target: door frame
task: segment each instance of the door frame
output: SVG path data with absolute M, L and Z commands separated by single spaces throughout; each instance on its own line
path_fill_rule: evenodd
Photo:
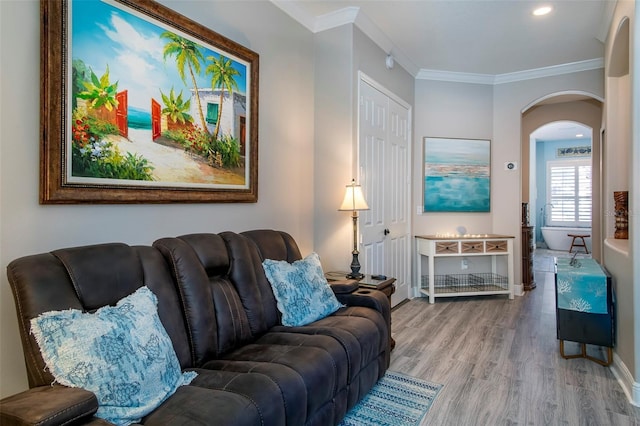
M 408 188 L 407 205 L 407 233 L 408 237 L 406 250 L 408 254 L 405 267 L 407 271 L 407 290 L 406 299 L 413 298 L 412 286 L 412 260 L 414 257 L 412 240 L 413 218 L 411 211 L 413 190 L 412 173 L 413 143 L 413 125 L 412 118 L 413 108 L 410 104 L 377 81 L 362 71 L 358 71 L 358 75 L 356 101 L 357 108 L 356 145 L 356 174 L 359 182 L 362 174 L 360 145 L 361 133 L 360 123 L 361 117 L 360 99 L 361 97 L 361 84 L 365 83 L 369 85 L 403 107 L 407 109 L 408 116 L 407 135 L 407 163 L 409 166 L 406 175 Z M 359 245 L 361 240 L 361 234 L 358 228 Z

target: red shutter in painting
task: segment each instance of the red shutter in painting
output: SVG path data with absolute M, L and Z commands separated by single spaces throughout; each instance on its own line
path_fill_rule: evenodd
M 151 102 L 152 128 L 152 138 L 154 141 L 161 136 L 161 105 L 156 101 L 152 97 Z
M 246 157 L 246 117 L 242 116 L 239 119 L 239 123 L 240 127 L 239 131 L 240 139 L 239 143 L 240 147 L 240 154 Z
M 116 110 L 116 124 L 119 130 L 120 135 L 124 137 L 128 137 L 128 91 L 126 90 L 116 94 L 116 99 L 118 103 Z

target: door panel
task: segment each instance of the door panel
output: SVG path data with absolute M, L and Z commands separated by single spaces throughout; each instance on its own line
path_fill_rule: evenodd
M 389 212 L 388 225 L 389 233 L 387 237 L 391 243 L 391 252 L 389 258 L 388 275 L 396 278 L 396 292 L 392 297 L 392 304 L 396 304 L 403 300 L 407 297 L 409 291 L 411 279 L 410 272 L 410 227 L 409 210 L 410 202 L 409 198 L 410 190 L 409 141 L 409 117 L 407 109 L 390 99 L 389 103 L 390 117 L 390 128 L 388 140 L 389 150 L 389 172 L 386 177 L 391 189 L 386 192 L 388 201 L 386 204 Z
M 151 101 L 152 125 L 152 140 L 156 141 L 155 140 L 161 136 L 161 105 L 156 100 L 152 98 Z
M 395 277 L 397 290 L 392 299 L 393 306 L 408 297 L 410 277 L 410 249 L 409 192 L 410 178 L 409 155 L 409 110 L 398 103 L 365 81 L 360 81 L 359 149 L 359 178 L 370 210 L 361 212 L 360 218 L 361 252 L 360 259 L 364 273 L 379 274 Z
M 370 209 L 361 213 L 360 231 L 362 239 L 361 243 L 363 255 L 361 261 L 364 273 L 384 274 L 385 245 L 381 243 L 385 226 L 385 213 L 384 202 L 385 198 L 384 177 L 385 163 L 384 159 L 386 147 L 387 131 L 387 100 L 385 95 L 365 83 L 361 89 L 360 142 L 359 148 L 360 156 L 360 182 Z
M 118 104 L 116 108 L 116 124 L 119 130 L 120 135 L 126 138 L 128 137 L 128 92 L 129 91 L 125 90 L 116 94 L 116 99 Z

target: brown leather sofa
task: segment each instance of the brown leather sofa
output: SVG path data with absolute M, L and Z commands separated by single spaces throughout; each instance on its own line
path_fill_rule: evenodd
M 4 425 L 25 424 L 55 425 L 62 424 L 109 424 L 94 415 L 98 407 L 95 395 L 85 390 L 52 384 L 54 378 L 47 370 L 38 346 L 29 328 L 30 320 L 43 312 L 73 308 L 91 312 L 103 306 L 112 305 L 145 284 L 158 297 L 158 315 L 172 342 L 182 369 L 199 373 L 190 385 L 182 386 L 154 411 L 141 420 L 144 425 L 336 425 L 384 374 L 389 364 L 390 307 L 386 296 L 375 290 L 362 295 L 354 282 L 331 285 L 339 301 L 346 305 L 330 316 L 302 327 L 282 327 L 275 299 L 262 267 L 263 259 L 294 261 L 302 258 L 296 243 L 288 233 L 270 230 L 256 230 L 242 233 L 195 234 L 157 240 L 152 246 L 132 246 L 116 243 L 62 249 L 17 259 L 8 265 L 7 274 L 14 294 L 30 389 L 0 401 L 0 423 Z

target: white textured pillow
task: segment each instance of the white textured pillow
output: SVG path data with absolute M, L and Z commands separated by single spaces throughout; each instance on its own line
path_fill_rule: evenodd
M 116 306 L 105 306 L 92 314 L 73 309 L 69 310 L 47 312 L 31 320 L 31 331 L 39 345 L 45 362 L 57 382 L 66 386 L 83 388 L 96 393 L 99 405 L 96 415 L 120 426 L 137 422 L 171 396 L 179 386 L 190 383 L 197 374 L 193 372 L 181 373 L 181 368 L 170 339 L 160 321 L 157 311 L 157 297 L 146 287 L 142 287 L 134 293 L 120 300 Z
M 270 283 L 276 299 L 278 309 L 282 315 L 282 324 L 289 326 L 301 326 L 323 318 L 338 310 L 342 305 L 338 302 L 325 277 L 322 269 L 319 257 L 315 252 L 305 258 L 292 263 L 267 259 L 262 263 L 265 273 Z

